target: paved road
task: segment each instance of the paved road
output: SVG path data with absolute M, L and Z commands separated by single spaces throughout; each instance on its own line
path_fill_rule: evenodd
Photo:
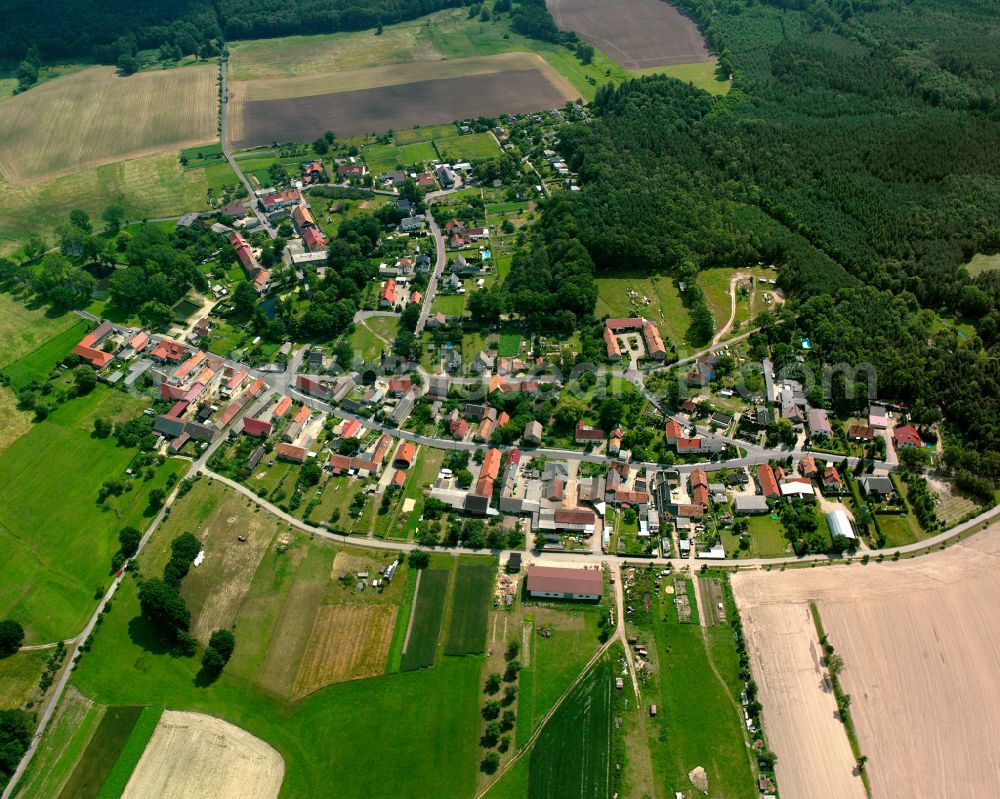
M 415 333 L 418 337 L 424 330 L 436 292 L 438 282 L 443 272 L 447 260 L 445 244 L 441 230 L 433 216 L 429 205 L 426 212 L 430 230 L 435 242 L 436 252 L 436 260 L 434 268 L 431 273 L 424 295 L 423 303 L 416 327 Z
M 221 96 L 223 100 L 221 104 L 220 119 L 221 143 L 222 152 L 245 188 L 252 206 L 252 210 L 272 240 L 277 237 L 277 232 L 265 215 L 260 211 L 255 200 L 256 194 L 250 182 L 232 156 L 228 141 L 228 110 L 229 106 L 228 79 L 228 59 L 223 59 L 220 66 L 221 86 Z

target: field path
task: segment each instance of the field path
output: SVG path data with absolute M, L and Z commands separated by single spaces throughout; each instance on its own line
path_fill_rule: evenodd
M 417 578 L 415 584 L 409 619 L 401 653 L 405 655 L 407 649 L 413 625 L 417 600 L 419 593 L 420 583 L 424 569 L 420 569 L 417 573 Z
M 717 332 L 712 341 L 712 346 L 715 347 L 730 331 L 735 321 L 737 300 L 736 295 L 736 287 L 739 281 L 746 276 L 740 273 L 735 273 L 730 279 L 729 291 L 731 306 L 730 317 L 724 326 Z

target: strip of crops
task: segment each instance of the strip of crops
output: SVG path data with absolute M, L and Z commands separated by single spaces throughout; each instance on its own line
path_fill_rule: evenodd
M 401 662 L 401 671 L 407 671 L 434 665 L 438 639 L 451 569 L 430 568 L 422 574 L 408 643 Z
M 110 772 L 98 792 L 97 799 L 120 799 L 128 782 L 151 738 L 163 712 L 163 707 L 144 707 L 137 720 Z
M 493 568 L 486 564 L 460 563 L 457 571 L 455 589 L 452 605 L 452 617 L 445 651 L 446 655 L 458 655 L 479 654 L 484 653 L 488 622 L 489 604 L 493 579 Z

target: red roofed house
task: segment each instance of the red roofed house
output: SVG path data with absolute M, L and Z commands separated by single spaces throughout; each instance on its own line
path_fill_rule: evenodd
M 141 331 L 132 338 L 128 343 L 128 347 L 132 349 L 134 353 L 138 353 L 145 349 L 149 342 L 149 336 L 146 332 Z
M 162 339 L 151 352 L 150 356 L 154 359 L 161 361 L 167 361 L 177 363 L 187 356 L 189 350 L 183 345 L 168 339 Z
M 397 470 L 394 474 L 392 480 L 392 485 L 396 487 L 402 487 L 405 482 L 405 474 L 402 470 Z
M 359 436 L 362 429 L 362 425 L 360 421 L 356 420 L 350 420 L 345 422 L 341 431 L 341 438 L 346 439 L 355 438 Z
M 277 457 L 287 460 L 300 463 L 304 462 L 308 455 L 308 451 L 305 447 L 297 446 L 283 442 L 278 445 L 277 452 Z
M 315 222 L 309 210 L 301 204 L 294 207 L 291 214 L 292 219 L 297 228 L 303 233 L 306 228 L 315 227 Z
M 263 292 L 269 279 L 270 271 L 263 268 L 256 259 L 248 243 L 239 232 L 234 231 L 227 235 L 230 242 L 234 248 L 238 258 L 247 276 L 253 283 L 258 292 Z
M 922 440 L 916 428 L 911 425 L 905 425 L 894 428 L 893 433 L 894 444 L 897 450 L 902 449 L 919 447 L 923 446 Z
M 413 304 L 419 304 L 422 300 L 422 294 L 418 291 L 413 291 L 409 298 L 409 302 Z
M 393 466 L 398 469 L 407 469 L 412 465 L 415 455 L 415 447 L 413 443 L 409 442 L 402 442 L 397 450 L 393 460 Z
M 388 393 L 392 396 L 398 397 L 407 393 L 412 387 L 412 380 L 409 378 L 396 378 L 390 380 L 388 386 Z
M 586 425 L 580 420 L 577 424 L 575 430 L 575 439 L 576 443 L 590 443 L 603 441 L 605 437 L 605 432 L 601 429 Z
M 364 176 L 365 172 L 364 166 L 357 164 L 342 164 L 338 166 L 337 173 L 339 178 L 344 179 L 356 179 Z
M 332 392 L 322 382 L 307 377 L 303 375 L 299 375 L 297 379 L 297 384 L 300 389 L 306 393 L 325 400 L 332 396 Z
M 327 247 L 327 241 L 318 227 L 307 227 L 302 234 L 302 238 L 305 245 L 310 252 L 317 252 L 323 250 Z
M 772 467 L 768 464 L 761 465 L 757 472 L 758 481 L 760 486 L 761 492 L 766 498 L 775 498 L 780 496 L 780 492 L 778 486 Z
M 454 419 L 449 426 L 449 430 L 452 436 L 458 440 L 463 439 L 466 435 L 470 426 L 467 421 L 463 419 Z
M 606 326 L 603 333 L 606 344 L 608 358 L 613 361 L 621 361 L 621 351 L 615 335 L 611 328 Z
M 292 399 L 287 396 L 283 396 L 277 404 L 274 410 L 274 417 L 279 418 L 283 418 L 290 408 L 292 404 Z
M 528 566 L 527 571 L 526 589 L 532 597 L 598 601 L 603 593 L 603 572 L 599 569 L 579 569 L 537 566 Z
M 174 374 L 177 379 L 182 381 L 198 366 L 207 358 L 206 352 L 200 350 L 178 367 Z
M 704 469 L 699 468 L 692 471 L 690 476 L 691 492 L 693 501 L 706 510 L 709 506 L 709 492 L 707 475 Z
M 267 439 L 271 434 L 273 427 L 272 423 L 260 419 L 248 417 L 244 417 L 243 422 L 243 433 L 249 435 Z
M 380 306 L 384 308 L 390 308 L 394 306 L 397 300 L 396 285 L 395 280 L 390 278 L 384 285 L 380 293 Z
M 666 352 L 662 339 L 656 326 L 652 321 L 646 320 L 643 324 L 643 335 L 646 345 L 648 357 L 657 360 L 664 360 Z
M 843 483 L 837 469 L 831 465 L 826 468 L 823 474 L 822 481 L 824 490 L 828 492 L 842 493 L 843 489 Z
M 263 210 L 268 213 L 279 209 L 298 204 L 303 199 L 297 188 L 280 192 L 277 192 L 267 195 L 260 200 L 260 204 Z
M 798 462 L 798 469 L 801 475 L 811 478 L 818 474 L 818 469 L 814 458 L 810 455 L 806 455 Z
M 111 361 L 114 356 L 110 353 L 102 352 L 99 348 L 100 344 L 111 334 L 113 327 L 110 322 L 104 322 L 88 334 L 73 348 L 72 353 L 89 362 L 96 368 L 101 368 Z

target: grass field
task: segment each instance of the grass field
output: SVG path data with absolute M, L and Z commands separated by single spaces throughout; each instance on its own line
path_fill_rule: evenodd
M 286 799 L 315 795 L 316 786 L 336 784 L 338 793 L 372 799 L 396 799 L 400 796 L 470 796 L 475 782 L 477 740 L 468 731 L 478 728 L 481 662 L 473 658 L 447 658 L 437 668 L 331 685 L 293 704 L 239 676 L 235 667 L 252 651 L 251 640 L 260 634 L 239 622 L 236 651 L 220 679 L 205 688 L 194 680 L 200 666 L 197 658 L 173 658 L 166 653 L 163 643 L 139 616 L 134 582 L 127 580 L 98 633 L 93 648 L 82 660 L 74 681 L 84 694 L 106 703 L 141 702 L 208 713 L 236 725 L 276 747 L 285 760 L 286 773 L 280 796 Z M 260 575 L 273 583 L 273 572 Z
M 574 689 L 545 726 L 530 755 L 528 799 L 562 799 L 567 796 L 583 799 L 604 799 L 612 794 L 612 739 L 611 696 L 613 688 L 612 664 L 608 656 L 597 662 Z
M 411 165 L 419 165 L 439 159 L 433 144 L 429 140 L 401 146 L 391 144 L 385 145 L 370 145 L 364 148 L 363 152 L 364 160 L 369 170 L 375 175 L 401 167 L 407 167 Z
M 43 307 L 28 308 L 9 293 L 0 293 L 0 368 L 29 354 L 48 340 L 70 328 L 78 325 L 82 320 L 74 314 L 53 312 Z
M 496 139 L 489 133 L 469 133 L 471 134 L 436 139 L 435 144 L 442 158 L 446 161 L 454 162 L 459 161 L 469 161 L 494 157 L 500 155 L 501 151 Z
M 212 140 L 216 129 L 216 68 L 210 64 L 195 67 L 137 74 L 126 78 L 118 77 L 113 67 L 91 67 L 73 75 L 53 80 L 0 104 L 0 179 L 8 183 L 23 183 L 159 150 L 176 149 L 183 144 Z
M 432 314 L 437 313 L 441 313 L 447 316 L 460 316 L 464 313 L 466 300 L 469 295 L 451 294 L 443 294 L 437 293 L 433 299 L 431 309 Z
M 521 336 L 520 332 L 505 331 L 501 331 L 499 335 L 498 354 L 501 357 L 515 357 L 520 354 Z
M 695 86 L 711 94 L 722 96 L 728 93 L 731 87 L 728 80 L 721 80 L 716 77 L 716 61 L 702 61 L 696 63 L 672 65 L 648 68 L 634 71 L 635 75 L 664 74 Z
M 143 710 L 140 705 L 108 707 L 85 751 L 73 770 L 68 781 L 59 795 L 59 799 L 96 799 L 103 783 L 110 773 Z
M 406 579 L 403 596 L 394 629 L 386 666 L 386 673 L 397 673 L 400 669 L 403 651 L 403 647 L 413 608 L 413 602 L 416 591 L 417 576 L 419 572 L 415 569 L 407 569 Z
M 0 455 L 0 531 L 6 556 L 0 564 L 0 617 L 18 619 L 27 631 L 29 642 L 51 641 L 76 635 L 93 609 L 95 589 L 106 585 L 118 530 L 125 525 L 146 527 L 147 495 L 154 488 L 164 488 L 168 476 L 184 464 L 173 459 L 156 471 L 153 481 L 134 481 L 131 490 L 101 507 L 96 504 L 97 490 L 105 480 L 123 476 L 136 451 L 117 446 L 113 439 L 95 439 L 90 432 L 94 415 L 117 416 L 125 403 L 136 413 L 143 401 L 99 386 L 92 394 L 63 404 Z
M 397 145 L 402 146 L 422 142 L 430 141 L 434 139 L 455 136 L 458 130 L 454 124 L 442 124 L 440 125 L 422 126 L 394 132 L 393 137 Z
M 457 655 L 480 654 L 484 652 L 491 595 L 495 567 L 485 563 L 473 563 L 460 561 L 456 573 L 451 622 L 445 648 L 445 655 Z
M 598 299 L 595 311 L 596 317 L 611 316 L 616 317 L 638 315 L 651 319 L 656 323 L 663 338 L 677 345 L 684 343 L 690 323 L 690 313 L 683 303 L 678 289 L 672 278 L 666 275 L 656 275 L 652 277 L 641 276 L 600 277 L 596 279 L 598 290 Z M 635 292 L 636 298 L 629 297 L 628 291 Z M 644 298 L 649 300 L 648 304 L 643 302 Z
M 205 209 L 207 182 L 204 169 L 185 169 L 179 164 L 176 152 L 166 152 L 80 170 L 64 176 L 35 183 L 30 186 L 5 186 L 5 209 L 0 218 L 0 255 L 14 251 L 29 235 L 36 234 L 51 242 L 53 225 L 66 219 L 70 211 L 78 208 L 88 212 L 92 220 L 98 220 L 104 209 L 116 202 L 124 208 L 129 220 L 180 215 L 184 212 Z
M 163 712 L 163 708 L 147 706 L 142 708 L 140 713 L 120 752 L 97 795 L 97 799 L 119 799 L 149 742 Z
M 88 324 L 81 319 L 77 323 L 42 343 L 38 347 L 2 369 L 10 379 L 10 385 L 16 391 L 33 381 L 43 382 L 88 331 Z
M 0 658 L 0 710 L 21 708 L 31 697 L 44 669 L 46 663 L 54 650 L 42 650 L 17 653 Z
M 518 704 L 517 741 L 519 746 L 525 742 L 540 721 L 583 668 L 598 647 L 598 623 L 600 610 L 593 608 L 555 608 L 537 607 L 530 609 L 534 619 L 530 640 L 531 651 L 529 664 L 521 671 Z M 552 632 L 551 637 L 542 637 L 535 632 L 539 626 L 549 628 Z
M 704 629 L 707 640 L 700 625 L 678 623 L 673 598 L 665 594 L 661 599 L 661 611 L 654 623 L 659 667 L 659 714 L 652 722 L 651 739 L 656 736 L 653 746 L 654 769 L 660 782 L 670 791 L 691 789 L 687 774 L 698 765 L 704 767 L 708 775 L 709 797 L 728 797 L 748 795 L 754 784 L 740 726 L 741 720 L 734 697 L 738 674 L 738 661 L 732 630 L 726 624 Z M 721 682 L 712 672 L 712 663 L 726 682 Z
M 451 569 L 441 568 L 429 568 L 424 570 L 420 578 L 416 603 L 411 621 L 409 637 L 400 665 L 401 671 L 408 671 L 435 665 L 437 647 L 451 573 Z

